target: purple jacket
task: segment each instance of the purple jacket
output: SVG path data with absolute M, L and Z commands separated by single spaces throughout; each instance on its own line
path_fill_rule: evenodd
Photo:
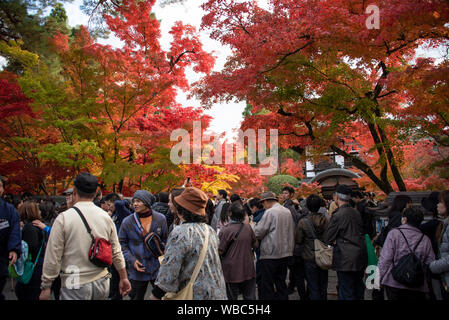
M 378 264 L 380 279 L 380 284 L 396 288 L 414 290 L 424 292 L 429 292 L 426 280 L 422 287 L 416 288 L 410 288 L 403 285 L 394 280 L 391 271 L 393 267 L 393 259 L 396 264 L 399 259 L 409 253 L 410 251 L 404 238 L 398 229 L 400 229 L 404 234 L 411 248 L 413 250 L 423 234 L 418 228 L 406 224 L 394 229 L 389 232 L 384 244 Z M 430 264 L 435 258 L 430 239 L 425 234 L 415 251 L 416 255 L 426 264 Z

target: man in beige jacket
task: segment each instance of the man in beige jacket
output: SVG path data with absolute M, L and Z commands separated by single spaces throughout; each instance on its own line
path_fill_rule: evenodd
M 49 300 L 52 282 L 60 275 L 61 279 L 61 300 L 106 300 L 109 293 L 109 280 L 110 276 L 107 268 L 102 268 L 95 265 L 89 260 L 88 255 L 92 239 L 76 210 L 71 208 L 58 215 L 52 227 L 45 254 L 41 286 L 40 300 Z M 90 227 L 94 236 L 108 240 L 112 244 L 113 258 L 113 263 L 120 276 L 119 288 L 122 295 L 127 295 L 131 288 L 127 275 L 124 259 L 118 239 L 115 225 L 109 215 L 93 203 L 98 183 L 96 177 L 86 173 L 80 173 L 75 180 L 73 190 L 74 206 L 81 211 Z
M 294 243 L 294 222 L 290 210 L 280 205 L 276 196 L 273 192 L 263 192 L 260 201 L 266 210 L 262 218 L 257 224 L 253 225 L 253 229 L 257 239 L 260 240 L 260 264 L 261 280 L 259 292 L 259 300 L 288 300 L 288 292 L 286 282 L 288 258 L 293 255 Z

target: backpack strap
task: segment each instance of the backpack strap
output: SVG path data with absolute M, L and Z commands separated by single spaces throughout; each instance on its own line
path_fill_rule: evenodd
M 80 210 L 80 209 L 75 206 L 71 207 L 74 208 L 77 212 L 81 218 L 86 228 L 92 239 L 94 239 L 94 235 L 93 237 L 91 229 L 89 226 L 87 222 L 87 221 L 84 216 Z
M 424 236 L 423 232 L 422 235 L 420 239 L 415 246 L 416 247 L 412 250 L 409 244 L 407 239 L 404 234 L 400 228 L 397 228 L 402 235 L 405 240 L 408 247 L 411 252 L 411 253 L 415 254 L 415 252 L 418 246 L 422 240 Z
M 314 226 L 313 225 L 309 219 L 308 217 L 304 217 L 306 218 L 304 219 L 308 227 L 309 231 L 311 231 L 312 235 L 312 237 L 315 239 L 313 240 L 317 239 L 317 238 Z
M 238 237 L 242 230 L 244 226 L 243 222 L 242 224 L 241 222 L 241 226 L 236 234 L 231 240 L 228 245 L 225 251 L 222 255 L 223 259 L 226 256 L 229 250 L 235 241 Z
M 37 263 L 41 253 L 43 247 L 45 242 L 45 235 L 42 230 L 42 243 L 37 256 L 36 257 L 34 264 L 34 268 L 35 267 Z

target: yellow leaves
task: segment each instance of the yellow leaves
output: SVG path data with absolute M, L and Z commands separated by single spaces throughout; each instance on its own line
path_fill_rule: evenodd
M 232 189 L 229 183 L 236 182 L 241 178 L 235 174 L 225 173 L 225 168 L 217 166 L 213 166 L 203 165 L 206 169 L 211 169 L 216 171 L 219 173 L 214 175 L 214 180 L 210 182 L 203 182 L 201 186 L 201 190 L 207 193 L 209 192 L 213 194 L 217 194 L 219 189 L 228 190 Z
M 11 40 L 7 43 L 4 41 L 0 41 L 0 52 L 1 54 L 17 61 L 24 66 L 29 68 L 35 66 L 39 63 L 39 59 L 38 55 L 23 49 L 20 47 L 24 44 L 22 40 L 15 41 Z

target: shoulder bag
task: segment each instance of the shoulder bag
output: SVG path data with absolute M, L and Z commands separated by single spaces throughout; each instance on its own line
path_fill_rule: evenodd
M 81 218 L 86 228 L 92 239 L 90 249 L 88 255 L 90 261 L 95 265 L 103 268 L 112 266 L 112 247 L 111 243 L 107 240 L 103 238 L 97 238 L 93 236 L 91 229 L 88 224 L 85 218 L 81 212 L 77 207 L 73 206 L 73 207 L 77 212 Z
M 136 213 L 134 213 L 134 218 L 136 222 L 137 225 L 141 231 L 141 235 L 143 238 L 144 243 L 146 248 L 150 252 L 153 257 L 159 260 L 159 257 L 163 256 L 165 249 L 165 243 L 163 243 L 158 233 L 154 232 L 146 232 L 143 227 Z M 150 228 L 151 230 L 151 225 Z
M 226 248 L 226 249 L 221 256 L 224 259 L 226 256 L 229 250 L 232 246 L 235 241 L 236 241 L 244 226 L 243 222 L 242 224 L 241 222 L 241 226 L 236 234 L 231 240 Z
M 331 269 L 332 265 L 333 249 L 327 245 L 317 238 L 315 230 L 311 222 L 308 217 L 305 217 L 305 221 L 310 231 L 311 231 L 314 242 L 314 248 L 315 262 L 319 268 L 324 269 L 322 270 L 327 270 Z

